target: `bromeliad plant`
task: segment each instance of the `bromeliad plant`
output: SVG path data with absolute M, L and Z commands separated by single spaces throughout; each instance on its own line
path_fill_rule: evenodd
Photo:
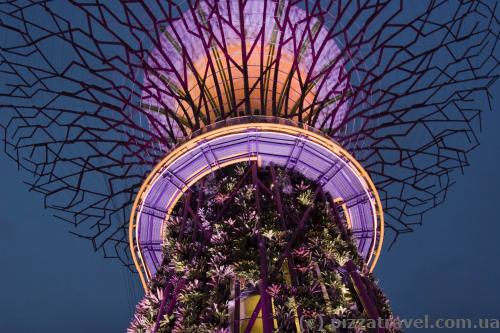
M 320 187 L 297 174 L 270 167 L 260 169 L 253 163 L 233 166 L 209 177 L 190 190 L 177 205 L 164 230 L 164 261 L 150 285 L 150 291 L 139 305 L 128 332 L 181 332 L 190 333 L 257 332 L 266 327 L 274 332 L 294 332 L 312 327 L 317 317 L 322 316 L 326 324 L 332 318 L 368 318 L 364 302 L 355 291 L 351 267 L 356 267 L 356 273 L 361 277 L 368 296 L 382 318 L 392 319 L 392 314 L 387 301 L 366 269 L 346 228 L 342 209 L 336 206 Z M 324 332 L 334 331 L 333 327 L 324 325 Z

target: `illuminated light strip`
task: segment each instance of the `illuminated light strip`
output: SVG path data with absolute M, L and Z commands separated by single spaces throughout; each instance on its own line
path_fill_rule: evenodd
M 314 132 L 294 126 L 274 123 L 250 123 L 232 125 L 212 130 L 195 137 L 172 151 L 155 167 L 141 187 L 133 206 L 129 230 L 129 238 L 133 260 L 139 273 L 143 285 L 147 290 L 147 282 L 155 272 L 156 267 L 151 267 L 145 259 L 141 242 L 141 229 L 145 223 L 148 231 L 156 225 L 160 231 L 153 240 L 162 242 L 164 225 L 181 196 L 195 183 L 215 170 L 243 161 L 258 160 L 261 165 L 273 164 L 283 167 L 277 159 L 288 160 L 288 155 L 282 152 L 272 154 L 268 151 L 271 146 L 292 152 L 293 140 L 302 140 L 305 147 L 318 154 L 311 156 L 319 163 L 343 163 L 342 170 L 327 182 L 324 187 L 326 192 L 338 176 L 347 181 L 350 188 L 358 183 L 357 192 L 365 193 L 367 202 L 359 205 L 369 204 L 371 216 L 364 215 L 358 219 L 351 215 L 351 224 L 356 227 L 364 226 L 367 233 L 372 233 L 372 240 L 368 250 L 363 250 L 366 246 L 366 239 L 358 239 L 358 248 L 372 271 L 379 257 L 383 239 L 383 217 L 380 199 L 375 187 L 367 173 L 355 159 L 339 145 L 331 140 Z M 162 221 L 142 213 L 145 207 L 155 208 L 158 200 L 164 200 L 160 208 L 168 213 Z M 178 181 L 186 185 L 180 189 L 171 189 L 173 193 L 165 195 L 167 188 L 173 184 L 163 178 L 167 172 L 175 175 Z M 306 169 L 308 165 L 303 154 L 298 158 L 297 165 L 301 164 L 297 171 L 302 174 L 310 172 L 322 176 L 315 168 Z M 202 153 L 205 145 L 209 145 L 212 150 L 220 156 L 211 163 Z M 191 171 L 185 176 L 178 175 L 188 168 L 183 164 L 195 161 L 202 165 Z M 161 250 L 151 255 L 161 257 Z M 152 241 L 152 235 L 148 233 L 148 241 Z M 332 166 L 327 164 L 328 170 Z M 161 189 L 160 193 L 153 193 Z
M 342 208 L 344 215 L 346 219 L 347 226 L 349 230 L 352 230 L 352 225 L 350 215 L 347 206 L 342 198 L 335 198 L 334 201 L 334 203 L 338 204 Z

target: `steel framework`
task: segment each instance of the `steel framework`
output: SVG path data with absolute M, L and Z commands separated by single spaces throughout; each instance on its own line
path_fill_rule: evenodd
M 468 165 L 467 153 L 477 145 L 481 110 L 492 100 L 491 89 L 498 76 L 498 35 L 497 3 L 493 1 L 437 1 L 403 2 L 384 0 L 356 1 L 205 1 L 49 2 L 32 0 L 0 3 L 0 70 L 1 74 L 0 101 L 5 150 L 25 173 L 30 189 L 43 194 L 46 207 L 54 211 L 55 216 L 76 226 L 75 233 L 92 241 L 94 248 L 120 260 L 133 270 L 128 243 L 128 220 L 133 200 L 146 176 L 165 154 L 203 127 L 220 120 L 249 114 L 268 115 L 301 122 L 325 132 L 348 151 L 368 172 L 380 194 L 387 226 L 396 236 L 413 230 L 413 225 L 421 223 L 422 214 L 443 201 L 456 173 Z M 230 40 L 238 41 L 241 49 L 234 49 Z M 260 15 L 258 27 L 250 25 Z
M 289 234 L 283 246 L 284 250 L 280 254 L 270 253 L 271 241 L 258 231 L 254 235 L 258 250 L 255 254 L 260 277 L 258 287 L 258 297 L 247 318 L 241 316 L 240 309 L 246 305 L 243 291 L 245 284 L 237 278 L 233 283 L 232 313 L 230 317 L 231 332 L 282 332 L 283 328 L 277 319 L 269 289 L 272 286 L 299 288 L 303 287 L 304 273 L 298 269 L 298 256 L 296 252 L 303 242 L 307 230 L 313 223 L 316 206 L 326 207 L 328 219 L 335 226 L 328 226 L 339 231 L 341 238 L 347 242 L 351 241 L 352 230 L 348 230 L 345 218 L 347 214 L 340 214 L 342 208 L 335 202 L 334 198 L 322 184 L 316 183 L 311 189 L 311 203 L 298 216 L 290 211 L 291 207 L 282 200 L 283 189 L 279 184 L 276 168 L 272 163 L 264 167 L 257 159 L 247 160 L 241 163 L 246 166 L 228 196 L 217 207 L 217 217 L 225 220 L 237 196 L 246 186 L 251 185 L 255 192 L 253 205 L 256 213 L 260 216 L 264 208 L 272 205 L 276 210 L 279 220 L 280 230 Z M 178 234 L 173 242 L 177 244 L 187 238 L 191 242 L 192 261 L 201 255 L 211 238 L 211 232 L 202 226 L 199 211 L 207 200 L 203 183 L 197 183 L 201 186 L 185 192 L 182 202 L 176 206 L 176 218 L 178 218 Z M 376 287 L 373 281 L 367 278 L 364 258 L 357 256 L 358 260 L 350 259 L 342 266 L 334 267 L 343 275 L 346 285 L 353 289 L 353 293 L 365 311 L 368 317 L 375 320 L 381 317 L 382 307 L 375 291 Z M 163 270 L 161 280 L 165 279 L 164 283 L 159 285 L 163 288 L 163 296 L 156 314 L 152 332 L 160 332 L 160 322 L 167 316 L 173 316 L 176 308 L 183 306 L 179 299 L 186 285 L 192 282 L 192 277 L 184 271 L 178 276 L 173 272 L 166 273 Z M 294 316 L 294 326 L 286 328 L 285 332 L 306 332 L 300 322 L 304 317 L 303 311 L 308 311 L 297 305 Z M 321 262 L 315 264 L 318 278 L 323 290 L 324 303 L 330 304 L 329 294 L 335 294 L 331 286 L 327 287 L 322 283 L 320 270 L 325 264 Z M 163 268 L 168 267 L 170 259 L 161 259 Z M 281 281 L 278 277 L 286 269 L 286 281 Z M 177 313 L 178 321 L 182 323 L 182 314 Z M 261 226 L 257 226 L 255 230 L 261 230 Z M 386 332 L 383 328 L 376 332 Z M 244 251 L 252 251 L 249 247 Z M 163 197 L 169 197 L 168 192 Z M 287 172 L 293 171 L 280 169 Z
M 242 117 L 228 121 L 217 123 L 209 127 L 185 144 L 172 151 L 158 164 L 145 181 L 138 194 L 132 211 L 130 227 L 130 242 L 134 259 L 145 288 L 147 288 L 146 281 L 153 277 L 163 261 L 164 227 L 182 195 L 191 191 L 193 185 L 203 180 L 206 175 L 217 172 L 223 167 L 245 161 L 255 161 L 260 167 L 279 166 L 290 172 L 296 172 L 308 179 L 314 180 L 326 193 L 344 207 L 348 221 L 348 226 L 353 235 L 359 253 L 365 260 L 370 270 L 374 269 L 382 247 L 384 231 L 384 222 L 381 204 L 376 188 L 363 168 L 352 156 L 329 138 L 307 129 L 302 129 L 295 123 L 277 118 L 249 117 Z

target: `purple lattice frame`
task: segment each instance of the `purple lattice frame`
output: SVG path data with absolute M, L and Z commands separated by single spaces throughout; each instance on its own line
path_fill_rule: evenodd
M 328 146 L 329 139 L 324 137 L 324 142 L 319 142 L 314 132 L 297 130 L 298 126 L 290 121 L 287 125 L 274 122 L 273 119 L 243 117 L 221 124 L 208 131 L 206 136 L 196 137 L 177 149 L 156 167 L 154 172 L 148 177 L 140 193 L 133 219 L 133 241 L 139 265 L 144 268 L 145 275 L 150 278 L 154 275 L 163 261 L 163 237 L 162 230 L 181 195 L 190 189 L 190 185 L 200 181 L 207 173 L 214 172 L 225 166 L 244 161 L 257 161 L 262 168 L 273 165 L 301 174 L 308 179 L 315 181 L 333 199 L 341 199 L 350 223 L 349 227 L 359 253 L 371 269 L 375 266 L 382 243 L 383 233 L 383 222 L 381 209 L 376 190 L 359 165 L 339 147 L 332 143 Z
M 197 7 L 212 8 L 211 2 L 189 1 L 181 5 L 172 1 L 138 1 L 97 3 L 79 2 L 14 1 L 0 5 L 0 69 L 1 75 L 0 102 L 6 152 L 26 174 L 31 190 L 43 193 L 46 206 L 54 211 L 56 216 L 75 225 L 77 234 L 91 240 L 95 249 L 104 251 L 106 256 L 118 258 L 131 268 L 127 237 L 128 218 L 134 197 L 146 176 L 162 157 L 182 139 L 180 133 L 188 134 L 203 127 L 201 108 L 194 108 L 194 122 L 183 123 L 172 109 L 165 108 L 154 114 L 141 105 L 145 91 L 144 78 L 154 75 L 149 62 L 155 50 L 161 50 L 164 33 L 185 15 L 197 16 Z M 381 194 L 388 228 L 396 235 L 413 230 L 413 225 L 421 223 L 422 214 L 442 202 L 456 172 L 468 165 L 467 153 L 478 144 L 477 134 L 482 106 L 492 101 L 491 89 L 498 76 L 498 34 L 497 5 L 495 1 L 424 1 L 411 3 L 395 1 L 304 1 L 283 2 L 283 31 L 293 26 L 292 5 L 300 8 L 305 18 L 305 32 L 312 33 L 311 22 L 319 22 L 324 40 L 337 48 L 341 56 L 329 68 L 345 78 L 327 82 L 340 82 L 329 114 L 320 113 L 326 106 L 321 103 L 308 105 L 309 111 L 299 104 L 295 119 L 322 130 L 346 148 L 367 170 Z M 204 41 L 218 31 L 194 19 L 190 26 L 204 31 Z M 220 113 L 221 119 L 255 112 L 245 107 L 241 109 Z M 292 49 L 301 50 L 301 33 L 290 35 Z M 271 115 L 289 118 L 293 116 L 278 112 L 272 104 Z M 239 0 L 237 12 L 243 16 L 248 8 Z M 320 50 L 311 50 L 311 59 L 321 58 Z M 164 98 L 153 93 L 149 97 L 161 104 Z M 185 95 L 183 91 L 173 94 L 174 100 Z M 184 74 L 185 66 L 179 66 L 177 74 Z M 305 78 L 301 84 L 305 92 L 308 86 Z M 214 10 L 211 17 L 223 17 Z M 185 39 L 176 39 L 183 46 Z

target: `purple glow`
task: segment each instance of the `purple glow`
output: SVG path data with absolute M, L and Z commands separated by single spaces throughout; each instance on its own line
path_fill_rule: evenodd
M 187 118 L 186 113 L 202 107 L 211 98 L 218 104 L 210 107 L 223 109 L 226 113 L 244 109 L 244 98 L 236 96 L 234 105 L 230 105 L 229 98 L 223 97 L 222 106 L 217 102 L 218 95 L 228 95 L 242 89 L 238 84 L 243 85 L 242 50 L 241 44 L 246 44 L 246 56 L 250 59 L 263 58 L 267 61 L 277 63 L 281 72 L 275 75 L 266 72 L 273 72 L 275 68 L 269 64 L 248 64 L 249 85 L 261 79 L 270 81 L 265 89 L 271 94 L 283 95 L 279 88 L 274 90 L 272 80 L 276 79 L 278 86 L 285 86 L 284 80 L 290 71 L 294 73 L 295 86 L 291 88 L 293 92 L 288 95 L 290 111 L 282 111 L 283 106 L 267 106 L 262 112 L 269 116 L 273 107 L 277 107 L 280 117 L 285 112 L 293 113 L 291 105 L 298 102 L 296 98 L 310 94 L 303 107 L 311 111 L 320 107 L 315 124 L 321 124 L 334 113 L 333 127 L 337 127 L 347 114 L 347 103 L 337 103 L 338 98 L 348 93 L 349 80 L 343 68 L 343 55 L 322 21 L 327 14 L 323 12 L 316 16 L 286 2 L 264 1 L 258 0 L 248 1 L 242 9 L 236 0 L 226 1 L 201 1 L 197 6 L 196 11 L 188 10 L 179 18 L 165 23 L 166 28 L 148 59 L 148 68 L 143 81 L 142 104 L 146 112 L 165 125 L 174 122 L 171 117 L 162 114 L 171 112 L 176 117 Z M 185 107 L 191 110 L 187 111 L 180 105 L 188 103 L 179 95 L 178 90 L 192 93 L 193 104 Z M 210 85 L 210 80 L 214 80 L 221 89 L 217 95 L 214 91 L 197 92 L 199 86 L 206 83 L 208 90 L 216 88 Z M 178 137 L 184 136 L 175 122 L 172 126 Z M 196 74 L 203 83 L 190 86 Z M 228 80 L 223 74 L 229 67 L 233 78 Z M 305 89 L 306 82 L 309 86 L 310 93 L 296 90 Z M 248 88 L 255 93 L 259 90 L 258 86 Z M 271 46 L 275 49 L 272 55 L 267 54 Z M 244 18 L 243 33 L 240 15 Z M 260 98 L 251 98 L 258 105 Z M 236 85 L 227 89 L 230 81 Z M 200 67 L 195 66 L 201 61 L 204 65 Z M 260 50 L 266 50 L 261 57 Z M 221 118 L 208 121 L 212 123 Z M 160 115 L 157 110 L 163 110 Z
M 256 122 L 254 127 L 250 125 L 238 132 L 202 140 L 195 146 L 185 151 L 169 165 L 158 172 L 148 188 L 138 209 L 136 242 L 150 274 L 154 274 L 162 261 L 162 229 L 166 214 L 175 204 L 171 199 L 178 196 L 187 185 L 220 164 L 234 163 L 243 159 L 253 160 L 257 159 L 265 166 L 271 164 L 298 172 L 309 179 L 318 181 L 333 198 L 342 198 L 346 205 L 352 226 L 352 231 L 359 253 L 369 262 L 374 253 L 374 248 L 379 238 L 374 196 L 370 189 L 349 160 L 314 142 L 308 137 L 304 135 L 284 133 L 261 128 Z

